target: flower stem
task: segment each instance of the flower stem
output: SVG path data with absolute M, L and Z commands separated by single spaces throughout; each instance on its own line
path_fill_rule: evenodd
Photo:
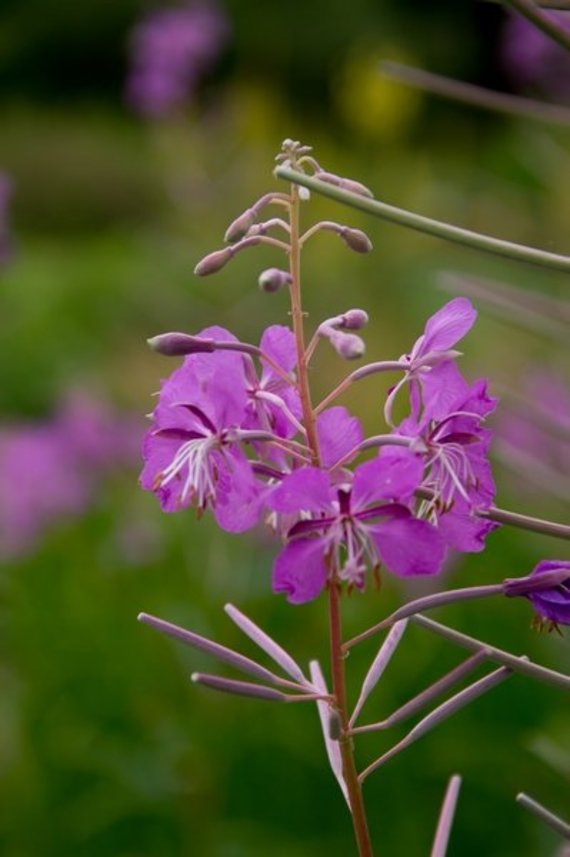
M 291 185 L 290 224 L 291 233 L 290 242 L 290 267 L 291 283 L 290 287 L 291 305 L 291 314 L 296 345 L 299 391 L 308 445 L 311 449 L 314 464 L 319 465 L 319 448 L 314 411 L 312 405 L 308 376 L 304 335 L 304 323 L 301 298 L 300 263 L 300 253 L 301 249 L 299 233 L 299 192 L 297 186 Z
M 341 724 L 341 732 L 339 744 L 343 766 L 343 774 L 346 784 L 356 840 L 360 857 L 374 857 L 368 828 L 363 800 L 361 783 L 359 781 L 354 758 L 352 738 L 349 733 L 349 720 L 347 708 L 344 661 L 342 646 L 340 605 L 340 595 L 337 583 L 334 578 L 328 586 L 329 600 L 329 620 L 332 674 L 333 678 L 333 691 Z
M 361 786 L 359 782 L 354 758 L 352 738 L 348 735 L 349 719 L 347 709 L 341 629 L 340 608 L 336 569 L 331 565 L 331 579 L 328 586 L 331 665 L 333 680 L 334 705 L 341 721 L 341 734 L 339 740 L 344 778 L 346 785 L 359 857 L 374 857 L 368 830 Z M 301 296 L 300 263 L 299 196 L 298 188 L 294 183 L 291 187 L 290 221 L 291 233 L 290 242 L 291 312 L 296 345 L 298 382 L 307 442 L 315 467 L 320 465 L 320 457 L 315 414 L 312 404 L 308 374 L 308 364 L 304 338 L 303 314 Z
M 385 220 L 479 250 L 561 271 L 570 271 L 570 257 L 499 239 L 429 218 L 340 188 L 306 175 L 297 170 L 282 167 L 278 167 L 275 172 L 276 177 L 293 182 L 344 204 Z

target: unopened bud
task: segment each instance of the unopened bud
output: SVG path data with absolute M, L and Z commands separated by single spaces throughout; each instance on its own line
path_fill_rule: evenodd
M 232 257 L 233 253 L 233 249 L 228 247 L 205 256 L 196 266 L 193 273 L 201 277 L 215 273 L 223 268 L 229 261 Z
M 374 197 L 373 192 L 363 184 L 355 180 L 343 178 L 341 180 L 340 187 L 352 193 L 370 198 Z
M 342 321 L 339 326 L 343 329 L 350 330 L 357 330 L 367 326 L 369 319 L 368 315 L 363 309 L 352 309 L 342 314 Z
M 268 293 L 274 293 L 286 285 L 290 284 L 292 280 L 291 275 L 286 271 L 281 270 L 277 268 L 271 268 L 263 271 L 260 275 L 258 280 L 259 288 Z
M 338 354 L 345 359 L 357 359 L 363 356 L 365 352 L 365 344 L 361 337 L 353 334 L 336 331 L 329 336 L 329 340 Z
M 331 173 L 323 171 L 318 171 L 314 174 L 314 178 L 341 188 L 353 193 L 371 198 L 375 195 L 366 186 L 359 182 L 341 177 Z
M 256 218 L 256 214 L 255 210 L 250 208 L 244 212 L 232 222 L 226 231 L 224 238 L 224 242 L 231 244 L 235 243 L 245 237 L 251 227 L 255 222 Z
M 368 236 L 363 231 L 347 227 L 342 227 L 340 233 L 341 238 L 343 239 L 349 248 L 358 253 L 369 253 L 373 248 L 372 243 Z
M 187 334 L 176 332 L 168 332 L 170 333 L 161 334 L 148 339 L 147 342 L 152 349 L 158 353 L 167 356 L 179 356 L 194 353 L 206 353 L 213 352 L 215 348 L 212 340 L 193 336 Z

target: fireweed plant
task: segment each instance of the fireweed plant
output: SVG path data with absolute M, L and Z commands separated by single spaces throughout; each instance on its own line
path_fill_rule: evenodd
M 349 373 L 321 402 L 315 404 L 308 371 L 315 350 L 322 342 L 346 360 L 361 359 L 366 348 L 360 334 L 369 319 L 363 309 L 349 309 L 321 322 L 306 342 L 301 289 L 301 254 L 307 242 L 325 230 L 335 233 L 353 252 L 368 253 L 373 247 L 365 232 L 327 220 L 301 230 L 300 212 L 310 195 L 299 183 L 312 180 L 369 201 L 372 195 L 363 184 L 323 171 L 308 147 L 286 139 L 278 156 L 278 170 L 293 176 L 289 192 L 268 192 L 229 225 L 225 247 L 201 259 L 194 273 L 212 276 L 241 251 L 262 244 L 273 246 L 288 264 L 263 271 L 258 282 L 263 291 L 289 290 L 292 326 L 272 325 L 262 333 L 259 345 L 242 342 L 229 330 L 215 325 L 192 335 L 176 332 L 156 336 L 149 343 L 158 353 L 184 357 L 183 363 L 163 382 L 145 441 L 141 487 L 156 494 L 164 511 L 177 512 L 193 506 L 199 514 L 211 511 L 222 530 L 241 534 L 265 520 L 281 544 L 273 568 L 273 590 L 295 605 L 319 598 L 328 605 L 330 640 L 330 687 L 316 659 L 307 674 L 290 654 L 232 604 L 224 608 L 231 619 L 276 664 L 273 670 L 213 641 L 144 613 L 139 620 L 236 668 L 248 681 L 195 672 L 193 681 L 221 691 L 280 702 L 316 702 L 328 758 L 349 808 L 359 855 L 373 855 L 361 786 L 371 773 L 447 717 L 517 671 L 570 691 L 570 678 L 466 636 L 418 613 L 457 600 L 495 596 L 528 598 L 540 624 L 555 628 L 570 623 L 570 561 L 544 560 L 526 576 L 496 584 L 442 592 L 411 602 L 349 642 L 342 639 L 341 604 L 352 590 L 363 592 L 385 572 L 401 577 L 438 575 L 450 551 L 482 552 L 492 531 L 504 522 L 568 539 L 570 528 L 495 508 L 495 488 L 488 455 L 492 432 L 484 423 L 497 404 L 484 379 L 467 382 L 458 368 L 456 347 L 477 320 L 470 300 L 456 296 L 429 318 L 421 335 L 400 358 L 370 362 Z M 403 635 L 410 620 L 471 651 L 465 661 L 379 723 L 358 724 L 361 712 Z M 359 769 L 353 752 L 358 734 L 391 727 L 427 706 L 488 660 L 496 667 L 431 710 L 388 752 Z M 389 373 L 395 379 L 383 405 L 384 426 L 366 438 L 359 419 L 336 401 L 349 386 L 378 373 Z M 350 647 L 384 629 L 389 631 L 363 682 L 356 704 L 348 704 L 344 661 Z M 460 779 L 452 777 L 442 808 L 432 854 L 445 854 Z M 404 419 L 396 423 L 394 401 L 407 405 Z M 270 205 L 280 214 L 264 219 Z

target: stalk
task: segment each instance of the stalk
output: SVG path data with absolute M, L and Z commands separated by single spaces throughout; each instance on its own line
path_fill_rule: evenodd
M 331 579 L 328 587 L 329 603 L 329 621 L 331 668 L 333 680 L 334 705 L 341 722 L 341 734 L 339 740 L 343 770 L 343 776 L 347 786 L 348 798 L 359 857 L 373 857 L 361 787 L 355 764 L 352 740 L 348 733 L 349 719 L 347 708 L 339 596 L 336 568 L 331 564 Z M 307 444 L 311 451 L 313 465 L 320 466 L 320 456 L 315 413 L 312 405 L 305 344 L 301 292 L 300 267 L 299 191 L 297 185 L 292 185 L 290 200 L 290 266 L 291 282 L 290 286 L 292 322 L 296 345 L 299 392 L 307 436 Z

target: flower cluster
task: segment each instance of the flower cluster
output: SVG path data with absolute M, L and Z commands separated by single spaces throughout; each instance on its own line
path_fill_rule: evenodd
M 131 67 L 126 89 L 127 100 L 138 113 L 151 118 L 164 118 L 188 101 L 201 77 L 211 66 L 218 55 L 227 37 L 229 22 L 215 3 L 203 2 L 149 13 L 135 28 L 131 38 Z
M 382 564 L 398 575 L 429 575 L 440 571 L 448 546 L 461 551 L 481 551 L 486 536 L 496 525 L 476 514 L 492 505 L 494 486 L 487 458 L 490 434 L 481 424 L 495 406 L 483 380 L 468 386 L 457 368 L 454 346 L 474 323 L 476 314 L 468 299 L 456 298 L 429 319 L 423 335 L 398 363 L 403 377 L 389 396 L 388 411 L 397 389 L 409 388 L 411 414 L 389 434 L 365 439 L 359 420 L 339 405 L 324 409 L 315 418 L 320 460 L 312 460 L 302 419 L 302 406 L 295 372 L 297 360 L 294 335 L 289 328 L 275 325 L 265 331 L 258 349 L 241 342 L 221 327 L 209 327 L 193 337 L 173 333 L 158 338 L 153 344 L 165 353 L 187 353 L 183 363 L 162 385 L 151 428 L 145 439 L 142 487 L 157 493 L 164 511 L 175 511 L 194 504 L 200 513 L 210 507 L 220 527 L 233 533 L 248 530 L 265 515 L 286 542 L 274 564 L 274 591 L 285 592 L 293 604 L 316 597 L 327 582 L 331 560 L 339 570 L 339 579 L 361 590 L 367 569 L 378 570 Z M 375 457 L 348 468 L 364 450 L 376 447 Z M 261 363 L 261 374 L 255 369 L 254 352 Z
M 7 425 L 0 428 L 0 484 L 4 487 L 0 494 L 0 556 L 5 559 L 28 553 L 46 529 L 59 520 L 80 514 L 89 504 L 100 476 L 126 459 L 133 463 L 135 456 L 132 421 L 116 415 L 105 404 L 82 391 L 71 390 L 52 419 L 36 423 Z

